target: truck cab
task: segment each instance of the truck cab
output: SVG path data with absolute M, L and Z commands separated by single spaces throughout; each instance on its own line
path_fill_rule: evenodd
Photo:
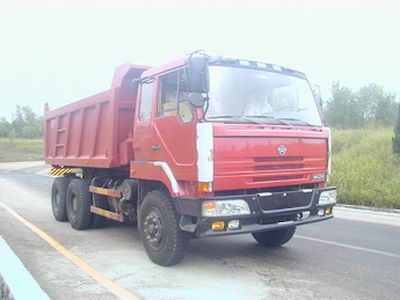
M 159 68 L 149 69 L 142 74 L 134 128 L 134 159 L 130 164 L 131 177 L 162 182 L 173 199 L 179 216 L 180 229 L 197 237 L 245 233 L 251 233 L 260 240 L 272 232 L 292 232 L 296 225 L 325 220 L 332 217 L 332 205 L 337 201 L 335 188 L 325 186 L 330 166 L 330 131 L 322 125 L 320 112 L 307 78 L 303 73 L 270 64 L 232 59 L 214 59 L 203 57 L 196 57 L 194 72 L 189 59 L 183 59 Z M 190 79 L 196 82 L 192 89 Z

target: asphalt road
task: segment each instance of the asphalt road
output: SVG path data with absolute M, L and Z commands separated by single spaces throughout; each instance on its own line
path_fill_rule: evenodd
M 67 250 L 104 277 L 111 280 L 118 287 L 140 295 L 142 299 L 339 299 L 400 299 L 399 289 L 400 283 L 400 217 L 372 212 L 338 211 L 338 218 L 324 222 L 299 227 L 296 236 L 286 245 L 277 249 L 262 248 L 248 235 L 192 240 L 186 257 L 180 264 L 168 268 L 157 266 L 149 261 L 140 243 L 136 227 L 132 225 L 111 223 L 106 228 L 74 231 L 68 223 L 57 223 L 52 216 L 49 196 L 52 178 L 45 176 L 43 166 L 21 164 L 16 167 L 4 164 L 0 169 L 0 202 L 6 205 L 29 222 L 61 243 Z M 0 234 L 20 259 L 45 292 L 53 299 L 115 299 L 115 295 L 101 281 L 93 279 L 85 270 L 74 264 L 0 205 Z

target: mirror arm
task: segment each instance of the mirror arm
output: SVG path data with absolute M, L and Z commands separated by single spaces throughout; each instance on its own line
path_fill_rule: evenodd
M 209 108 L 209 96 L 207 92 L 206 95 L 204 99 L 205 101 L 205 105 L 206 103 L 205 107 L 203 106 L 204 109 L 203 110 L 202 116 L 200 120 L 201 121 L 203 121 L 205 118 L 207 112 Z

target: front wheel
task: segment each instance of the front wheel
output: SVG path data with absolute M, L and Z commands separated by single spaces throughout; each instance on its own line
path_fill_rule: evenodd
M 185 254 L 188 241 L 186 234 L 179 227 L 179 217 L 171 198 L 165 194 L 159 191 L 152 191 L 146 195 L 140 208 L 140 236 L 147 254 L 152 261 L 157 264 L 163 266 L 168 266 L 173 265 L 182 260 Z
M 288 242 L 293 236 L 296 230 L 296 227 L 289 227 L 291 228 L 287 228 L 278 230 L 253 233 L 252 234 L 252 235 L 257 242 L 261 245 L 266 246 L 277 247 L 282 245 Z

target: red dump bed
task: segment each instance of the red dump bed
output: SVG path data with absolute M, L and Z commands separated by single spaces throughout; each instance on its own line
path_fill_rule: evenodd
M 45 109 L 44 121 L 45 125 L 44 137 L 45 149 L 45 160 L 47 164 L 62 166 L 90 167 L 99 168 L 117 168 L 128 164 L 133 159 L 132 144 L 132 137 L 134 114 L 137 93 L 131 87 L 132 79 L 140 77 L 141 73 L 149 67 L 126 64 L 116 69 L 111 89 L 51 111 Z

